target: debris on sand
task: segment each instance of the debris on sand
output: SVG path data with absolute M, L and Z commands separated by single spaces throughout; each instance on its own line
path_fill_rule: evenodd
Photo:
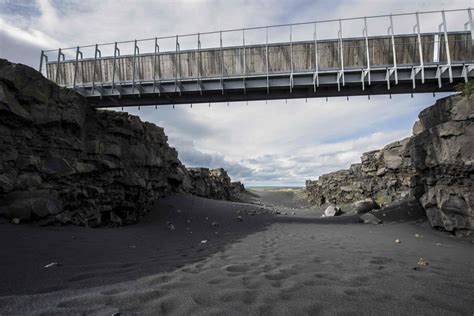
M 167 223 L 166 221 L 167 228 L 170 230 L 175 230 L 176 228 L 173 223 L 172 223 L 168 221 Z
M 417 264 L 419 266 L 426 266 L 430 264 L 423 258 L 421 256 Z
M 60 265 L 60 264 L 56 262 L 52 262 L 48 264 L 43 267 L 46 268 L 59 267 Z
M 214 227 L 218 227 L 219 225 L 219 223 L 215 221 L 211 223 L 211 226 Z
M 242 216 L 238 216 L 235 218 L 239 221 L 243 221 L 243 217 Z
M 422 238 L 423 236 L 424 235 L 417 234 L 413 235 L 417 238 Z
M 18 224 L 16 225 L 20 224 L 20 219 L 16 217 L 12 219 L 12 223 L 14 224 Z
M 208 240 L 203 240 L 199 243 L 202 244 L 207 244 L 208 242 Z
M 395 242 L 396 243 L 401 243 L 400 239 L 396 239 Z

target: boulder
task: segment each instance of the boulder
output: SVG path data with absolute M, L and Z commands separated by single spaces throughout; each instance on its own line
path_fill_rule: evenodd
M 364 199 L 366 200 L 361 200 L 356 202 L 352 204 L 352 208 L 356 214 L 361 214 L 369 212 L 375 209 L 378 209 L 379 207 L 376 202 L 372 199 Z
M 342 212 L 340 208 L 336 206 L 332 205 L 331 205 L 327 207 L 324 212 L 325 217 L 329 217 L 338 216 L 342 214 Z
M 367 224 L 379 224 L 383 222 L 377 217 L 374 214 L 370 213 L 364 213 L 366 214 L 362 214 L 359 218 L 362 223 Z

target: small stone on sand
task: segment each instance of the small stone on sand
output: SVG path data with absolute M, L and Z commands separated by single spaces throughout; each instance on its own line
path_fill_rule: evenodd
M 427 266 L 429 264 L 424 258 L 420 258 L 417 264 L 419 265 L 417 266 Z
M 396 243 L 401 243 L 400 239 L 396 239 L 395 242 Z
M 12 219 L 12 223 L 15 224 L 20 224 L 20 219 L 15 217 L 15 218 Z
M 56 262 L 51 262 L 53 263 L 50 263 L 44 266 L 44 268 L 49 268 L 56 267 L 60 266 L 60 264 Z
M 208 242 L 208 240 L 203 240 L 202 239 L 201 244 L 207 244 Z
M 211 226 L 214 227 L 218 227 L 219 225 L 219 223 L 214 221 L 214 222 L 211 223 Z
M 243 221 L 243 217 L 241 216 L 237 216 L 236 219 L 240 221 Z

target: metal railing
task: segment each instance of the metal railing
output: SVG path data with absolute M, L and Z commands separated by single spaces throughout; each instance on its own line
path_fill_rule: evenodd
M 371 85 L 371 72 L 375 67 L 387 68 L 387 77 L 398 83 L 398 69 L 407 66 L 413 68 L 414 76 L 419 75 L 423 84 L 425 80 L 425 66 L 439 64 L 439 77 L 447 71 L 450 83 L 453 79 L 452 64 L 470 64 L 474 63 L 474 25 L 471 8 L 464 9 L 417 12 L 326 20 L 177 35 L 63 48 L 41 51 L 40 69 L 50 79 L 60 84 L 73 88 L 91 86 L 93 95 L 97 86 L 108 84 L 112 92 L 123 83 L 132 84 L 132 91 L 139 93 L 141 82 L 152 82 L 154 91 L 160 92 L 160 86 L 165 81 L 174 81 L 176 92 L 180 92 L 182 80 L 195 80 L 199 86 L 206 79 L 219 79 L 224 93 L 224 79 L 238 77 L 245 81 L 250 75 L 266 76 L 268 94 L 270 87 L 269 83 L 271 75 L 289 74 L 291 91 L 293 84 L 294 76 L 301 73 L 313 73 L 315 90 L 319 83 L 320 74 L 329 71 L 337 72 L 338 91 L 345 83 L 346 72 L 352 69 L 362 69 L 361 82 Z M 344 23 L 355 24 L 359 23 L 362 28 L 358 36 L 353 25 L 346 28 Z M 214 37 L 214 42 L 204 47 L 204 37 Z M 333 36 L 328 29 L 336 24 L 337 36 Z M 357 60 L 346 53 L 356 50 Z M 273 39 L 269 33 L 273 30 L 280 30 Z M 405 30 L 409 25 L 408 18 L 413 22 L 411 30 Z M 334 55 L 330 59 L 322 57 L 329 52 Z M 301 67 L 301 59 L 307 60 L 306 67 Z M 264 31 L 262 38 L 252 32 Z M 280 58 L 280 67 L 276 67 L 274 61 Z M 452 15 L 452 28 L 448 21 L 448 15 Z M 383 58 L 377 55 L 377 51 L 385 52 Z M 286 61 L 281 57 L 285 52 L 289 55 Z M 377 24 L 372 32 L 369 23 Z M 288 33 L 284 36 L 280 29 L 286 29 Z M 299 33 L 295 32 L 298 27 L 304 28 Z M 472 67 L 462 71 L 472 72 Z M 253 62 L 258 58 L 262 59 L 257 63 Z M 193 57 L 194 65 L 189 61 Z M 404 40 L 413 41 L 407 44 Z

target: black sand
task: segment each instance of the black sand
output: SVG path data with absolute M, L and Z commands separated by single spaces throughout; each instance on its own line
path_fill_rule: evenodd
M 347 216 L 322 220 L 317 213 L 311 217 L 309 210 L 294 209 L 295 215 L 247 215 L 245 211 L 265 211 L 257 206 L 208 200 L 194 197 L 176 196 L 160 200 L 155 211 L 136 225 L 111 229 L 90 229 L 74 227 L 55 227 L 43 228 L 0 224 L 1 280 L 0 315 L 74 315 L 81 314 L 110 315 L 116 312 L 126 315 L 198 314 L 287 315 L 472 315 L 474 308 L 473 242 L 456 238 L 434 230 L 424 221 L 404 219 L 400 223 L 396 220 L 380 225 L 359 225 L 355 217 Z M 52 261 L 61 263 L 59 267 L 43 268 Z M 169 230 L 165 224 L 170 220 L 177 229 Z M 429 265 L 418 265 L 422 257 Z M 210 226 L 213 221 L 220 222 L 218 227 Z M 243 216 L 243 221 L 236 220 L 236 216 Z

